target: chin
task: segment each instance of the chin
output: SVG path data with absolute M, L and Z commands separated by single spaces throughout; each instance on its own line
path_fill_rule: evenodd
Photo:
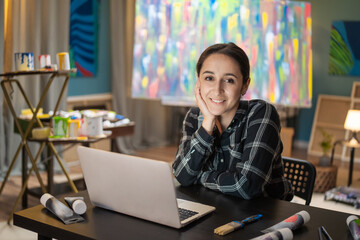
M 220 115 L 224 114 L 225 111 L 223 110 L 217 110 L 211 109 L 209 110 L 211 113 L 212 114 L 215 116 L 222 116 Z

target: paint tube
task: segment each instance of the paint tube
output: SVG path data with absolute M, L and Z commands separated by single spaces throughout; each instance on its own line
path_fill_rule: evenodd
M 283 228 L 276 230 L 262 235 L 252 239 L 250 240 L 291 240 L 293 239 L 293 235 L 292 231 L 288 228 Z
M 303 210 L 293 215 L 286 219 L 281 222 L 274 225 L 273 226 L 261 231 L 261 232 L 266 233 L 271 232 L 277 230 L 281 228 L 288 228 L 292 230 L 298 229 L 300 227 L 306 223 L 310 220 L 310 216 L 309 213 Z
M 40 199 L 41 204 L 45 207 L 51 212 L 55 215 L 66 224 L 70 224 L 82 221 L 84 221 L 84 218 L 75 213 L 68 207 L 63 203 L 50 194 L 48 193 L 44 193 Z
M 80 215 L 84 214 L 86 212 L 87 208 L 86 204 L 83 197 L 65 197 L 64 199 L 65 201 L 74 212 Z
M 353 215 L 351 215 L 347 218 L 346 222 L 349 229 L 351 233 L 354 240 L 360 240 L 360 220 L 357 216 Z

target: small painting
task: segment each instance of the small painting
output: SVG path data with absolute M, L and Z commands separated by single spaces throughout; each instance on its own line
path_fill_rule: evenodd
M 330 51 L 329 74 L 334 75 L 339 75 L 360 76 L 360 21 L 333 21 L 331 30 Z

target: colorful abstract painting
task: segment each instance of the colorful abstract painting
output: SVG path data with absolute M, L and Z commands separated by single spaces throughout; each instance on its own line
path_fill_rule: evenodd
M 336 75 L 343 75 L 360 76 L 360 21 L 333 21 L 331 30 L 330 51 L 329 74 Z
M 77 69 L 77 76 L 91 77 L 96 75 L 97 65 L 97 56 L 98 42 L 97 38 L 98 32 L 98 0 L 71 0 L 70 9 L 70 44 L 69 49 L 70 61 L 71 67 Z
M 186 99 L 194 99 L 194 88 L 196 81 L 195 65 L 199 56 L 204 49 L 213 44 L 224 42 L 233 42 L 245 50 L 249 57 L 251 66 L 251 84 L 245 98 L 250 99 L 258 98 L 267 100 L 273 103 L 291 106 L 311 106 L 312 92 L 311 4 L 305 2 L 245 0 L 170 0 L 166 1 L 148 0 L 136 0 L 135 36 L 133 65 L 132 96 L 138 98 L 173 99 L 179 103 Z

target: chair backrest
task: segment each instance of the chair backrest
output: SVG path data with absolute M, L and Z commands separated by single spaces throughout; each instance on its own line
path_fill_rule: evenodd
M 304 160 L 294 158 L 286 157 L 282 157 L 284 165 L 284 176 L 291 182 L 293 190 L 295 195 L 305 200 L 307 202 L 304 204 L 308 205 L 310 204 L 313 192 L 315 182 L 316 174 L 316 170 L 314 166 L 311 162 Z

